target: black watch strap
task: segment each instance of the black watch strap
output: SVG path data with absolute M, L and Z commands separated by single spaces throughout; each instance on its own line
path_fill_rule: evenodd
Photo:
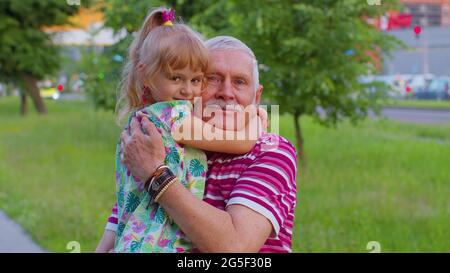
M 149 204 L 154 202 L 155 199 L 163 188 L 171 181 L 176 178 L 176 177 L 173 172 L 169 168 L 165 168 L 161 173 L 159 176 L 153 178 L 152 184 L 151 182 L 146 189 L 149 194 L 151 199 Z

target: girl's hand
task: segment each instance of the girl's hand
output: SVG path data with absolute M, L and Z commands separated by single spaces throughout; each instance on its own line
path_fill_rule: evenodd
M 267 111 L 262 107 L 259 107 L 258 110 L 258 115 L 261 119 L 263 130 L 266 132 L 268 128 L 269 124 L 268 115 Z
M 263 126 L 263 122 L 262 118 L 258 115 L 254 115 L 249 121 L 246 126 L 245 130 L 246 134 L 248 140 L 252 140 L 256 141 L 261 135 L 265 130 Z
M 254 105 L 252 104 L 245 107 L 246 108 L 242 107 L 241 111 L 237 112 L 237 116 L 236 131 L 246 130 L 249 126 L 249 124 L 258 114 L 258 108 Z

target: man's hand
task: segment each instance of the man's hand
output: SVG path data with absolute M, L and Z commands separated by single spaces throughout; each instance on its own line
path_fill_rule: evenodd
M 121 161 L 131 172 L 134 176 L 144 182 L 153 174 L 157 167 L 158 167 L 164 163 L 165 155 L 165 150 L 161 135 L 158 131 L 154 124 L 150 122 L 146 115 L 141 118 L 141 124 L 135 116 L 132 120 L 130 127 L 130 135 L 127 131 L 123 131 L 121 135 L 121 148 L 122 152 Z M 147 133 L 145 134 L 142 132 L 141 127 Z

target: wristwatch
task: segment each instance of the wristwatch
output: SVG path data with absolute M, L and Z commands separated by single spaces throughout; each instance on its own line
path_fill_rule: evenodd
M 153 181 L 149 187 L 149 193 L 152 192 L 157 194 L 163 187 L 166 181 L 171 178 L 175 176 L 169 168 L 165 169 L 163 169 L 159 175 L 155 176 L 154 177 Z
M 146 189 L 150 196 L 150 200 L 149 204 L 153 204 L 154 203 L 156 198 L 161 192 L 167 188 L 168 184 L 176 178 L 176 177 L 169 167 L 166 166 L 158 168 L 158 173 L 155 172 L 150 182 L 146 187 L 145 189 Z
M 159 176 L 163 173 L 164 169 L 169 168 L 168 166 L 164 165 L 160 165 L 154 172 L 146 181 L 144 184 L 144 187 L 147 191 L 148 192 L 151 185 L 154 179 L 154 178 Z

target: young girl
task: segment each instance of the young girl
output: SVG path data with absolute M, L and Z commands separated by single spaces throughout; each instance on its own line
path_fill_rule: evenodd
M 125 108 L 119 112 L 122 116 L 134 111 L 126 127 L 128 129 L 132 117 L 145 115 L 155 124 L 162 136 L 166 151 L 165 164 L 195 196 L 202 200 L 207 166 L 205 154 L 200 149 L 218 152 L 234 153 L 238 154 L 250 151 L 257 140 L 228 141 L 224 146 L 224 140 L 192 140 L 195 131 L 214 131 L 215 136 L 228 136 L 231 132 L 218 129 L 194 116 L 192 102 L 194 98 L 200 96 L 203 85 L 203 76 L 207 67 L 208 53 L 201 38 L 186 25 L 173 22 L 174 12 L 159 7 L 148 15 L 129 49 L 129 60 L 125 70 L 125 76 L 122 88 L 122 99 L 118 102 L 125 101 Z M 144 181 L 137 180 L 121 162 L 122 147 L 118 144 L 116 152 L 116 174 L 118 222 L 114 252 L 185 252 L 193 249 L 191 242 L 182 232 L 176 224 L 172 222 L 161 206 L 151 202 L 149 194 L 144 189 Z M 260 126 L 260 117 L 254 116 L 248 124 L 256 124 Z M 247 126 L 238 132 L 242 133 L 254 129 Z M 184 132 L 180 133 L 181 128 Z

